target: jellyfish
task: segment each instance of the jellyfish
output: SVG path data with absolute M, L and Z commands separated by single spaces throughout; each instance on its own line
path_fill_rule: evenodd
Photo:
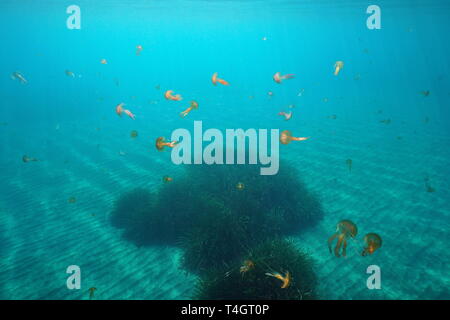
M 38 159 L 31 157 L 26 156 L 28 155 L 24 155 L 22 158 L 23 162 L 25 163 L 30 162 L 34 162 L 39 161 Z
M 265 275 L 269 276 L 274 277 L 282 281 L 281 289 L 282 288 L 286 288 L 290 285 L 290 281 L 291 279 L 289 271 L 287 271 L 285 275 L 286 276 L 283 276 L 279 273 L 265 273 Z
M 280 112 L 277 114 L 284 117 L 286 121 L 290 120 L 292 117 L 292 111 L 288 112 L 290 113 L 282 112 Z
M 68 70 L 65 70 L 65 74 L 70 77 L 73 77 L 74 79 L 75 75 L 72 71 Z
M 222 79 L 218 78 L 218 74 L 219 73 L 215 72 L 212 77 L 211 79 L 213 84 L 216 85 L 217 85 L 217 82 L 223 85 L 228 85 L 230 84 L 226 81 Z
M 236 189 L 241 191 L 242 190 L 246 187 L 245 186 L 242 182 L 238 182 L 236 185 Z
M 344 65 L 343 61 L 337 61 L 334 66 L 335 69 L 334 74 L 336 76 L 338 75 L 340 71 L 343 67 Z
M 247 272 L 253 269 L 255 266 L 254 262 L 251 260 L 245 260 L 243 264 L 240 268 L 240 272 L 242 275 Z
M 25 78 L 20 72 L 16 71 L 11 74 L 11 78 L 14 80 L 19 80 L 22 84 L 26 84 L 27 82 L 27 80 Z
M 97 289 L 95 287 L 91 287 L 90 289 L 89 287 L 89 299 L 93 299 L 94 297 L 94 293 Z
M 357 227 L 352 221 L 348 220 L 342 220 L 337 224 L 337 228 L 335 233 L 328 239 L 328 247 L 331 254 L 331 244 L 336 237 L 338 237 L 338 241 L 334 250 L 336 257 L 340 256 L 339 250 L 343 244 L 342 251 L 342 255 L 346 257 L 347 238 L 349 237 L 354 238 L 357 234 Z
M 291 74 L 281 75 L 280 72 L 278 72 L 273 75 L 273 80 L 277 83 L 281 84 L 282 81 L 286 79 L 290 79 L 294 78 L 294 74 Z
M 190 105 L 191 106 L 187 108 L 187 109 L 180 113 L 181 118 L 182 117 L 186 117 L 189 113 L 190 112 L 194 109 L 198 109 L 198 105 L 199 106 L 197 102 L 195 101 L 191 101 Z
M 177 94 L 175 95 L 171 94 L 173 93 L 173 90 L 167 90 L 164 95 L 164 96 L 167 100 L 178 101 L 182 100 L 182 99 L 181 95 Z
M 156 140 L 156 144 L 155 144 L 158 151 L 163 151 L 165 146 L 173 148 L 176 144 L 178 142 L 174 141 L 170 142 L 166 142 L 164 137 L 158 137 Z
M 381 247 L 382 243 L 382 239 L 381 238 L 378 234 L 374 233 L 369 233 L 365 235 L 363 240 L 365 244 L 365 247 L 361 255 L 364 256 L 373 254 L 377 249 Z
M 68 200 L 69 203 L 75 203 L 76 202 L 76 198 L 74 197 L 70 197 Z
M 167 176 L 167 175 L 162 178 L 162 179 L 164 183 L 167 183 L 173 181 L 173 178 L 169 176 Z
M 347 159 L 346 162 L 347 165 L 350 172 L 352 169 L 352 159 Z
M 293 137 L 290 131 L 289 130 L 285 130 L 281 132 L 280 137 L 280 142 L 283 144 L 288 144 L 292 141 L 301 141 L 309 139 L 309 137 Z
M 136 48 L 136 55 L 140 55 L 140 53 L 143 49 L 142 45 L 137 45 Z
M 130 134 L 131 138 L 136 138 L 138 136 L 138 132 L 136 130 L 132 130 Z

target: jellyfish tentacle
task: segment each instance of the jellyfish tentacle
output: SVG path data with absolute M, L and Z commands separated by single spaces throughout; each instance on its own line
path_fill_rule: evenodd
M 338 235 L 338 233 L 336 233 L 332 235 L 328 240 L 328 244 L 329 252 L 332 253 L 331 246 L 331 245 L 333 241 Z
M 335 248 L 334 252 L 336 257 L 339 257 L 340 255 L 340 253 L 339 252 L 342 245 L 342 242 L 346 240 L 343 239 L 345 239 L 345 235 L 341 234 L 340 234 L 338 238 L 338 241 Z
M 342 254 L 345 258 L 346 255 L 346 252 L 347 242 L 345 238 L 343 240 L 343 245 Z

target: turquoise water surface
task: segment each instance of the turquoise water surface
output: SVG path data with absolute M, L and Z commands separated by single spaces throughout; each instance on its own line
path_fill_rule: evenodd
M 95 286 L 97 299 L 191 299 L 198 276 L 180 268 L 181 249 L 175 245 L 138 246 L 122 237 L 122 231 L 111 224 L 109 217 L 119 196 L 138 187 L 155 191 L 162 186 L 162 176 L 182 177 L 185 167 L 173 165 L 169 152 L 157 152 L 154 140 L 160 136 L 169 137 L 176 128 L 193 129 L 193 120 L 202 121 L 204 128 L 256 128 L 290 130 L 294 135 L 311 139 L 280 146 L 280 158 L 296 168 L 303 183 L 319 200 L 325 216 L 316 224 L 292 237 L 314 260 L 320 299 L 449 299 L 450 161 L 450 41 L 450 2 L 445 0 L 389 1 L 265 1 L 123 0 L 26 1 L 0 0 L 0 52 L 0 299 L 89 299 L 88 289 Z M 358 239 L 349 242 L 347 258 L 337 258 L 328 252 L 327 241 L 344 218 L 358 224 Z M 359 255 L 364 235 L 374 231 L 383 238 L 382 247 L 368 257 Z M 366 285 L 368 265 L 379 265 L 383 277 L 381 290 L 369 290 Z M 66 285 L 68 265 L 79 265 L 82 276 L 81 290 L 69 290 Z M 367 29 L 367 6 L 374 4 L 381 8 L 381 30 Z M 81 9 L 81 29 L 68 29 L 66 8 L 76 4 Z M 115 107 L 122 102 L 137 117 L 117 116 Z M 183 119 L 179 115 L 194 99 L 200 106 Z M 182 95 L 183 101 L 169 101 L 163 97 L 168 89 Z M 274 73 L 295 74 L 295 78 L 276 83 L 273 78 Z M 213 72 L 229 82 L 229 86 L 211 84 Z M 344 66 L 337 76 L 333 75 L 335 61 L 344 61 Z M 277 113 L 292 111 L 294 116 L 287 122 Z M 28 82 L 10 76 L 18 71 Z M 40 160 L 23 162 L 23 155 Z M 135 139 L 129 135 L 134 129 L 139 133 Z

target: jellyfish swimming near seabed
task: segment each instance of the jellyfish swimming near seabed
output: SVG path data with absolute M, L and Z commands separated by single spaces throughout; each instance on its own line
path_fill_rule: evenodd
M 282 289 L 289 287 L 291 279 L 291 277 L 289 271 L 287 271 L 285 275 L 286 276 L 284 276 L 277 272 L 273 273 L 265 273 L 265 275 L 272 277 L 273 277 L 282 281 L 282 284 L 280 288 L 284 288 Z
M 280 142 L 283 144 L 288 144 L 292 141 L 303 141 L 309 139 L 309 137 L 293 137 L 290 131 L 289 130 L 285 130 L 281 132 L 280 137 Z
M 342 71 L 344 64 L 344 62 L 342 61 L 336 61 L 335 65 L 334 66 L 335 69 L 334 74 L 336 77 L 339 73 L 341 69 Z
M 361 255 L 364 256 L 373 254 L 377 249 L 381 247 L 382 243 L 382 239 L 381 238 L 378 234 L 374 233 L 369 233 L 365 235 L 363 240 L 365 244 L 364 250 L 362 251 Z
M 347 159 L 346 162 L 347 165 L 350 172 L 352 169 L 352 159 Z
M 26 155 L 23 155 L 22 160 L 24 163 L 33 162 L 40 161 L 36 158 L 30 157 Z
M 341 220 L 337 225 L 336 231 L 328 240 L 328 247 L 331 254 L 331 245 L 333 241 L 336 237 L 338 238 L 337 243 L 334 249 L 334 253 L 336 257 L 340 257 L 340 251 L 342 246 L 342 256 L 346 256 L 347 238 L 354 238 L 357 234 L 357 227 L 352 221 L 348 220 Z
M 198 109 L 198 105 L 199 106 L 197 102 L 195 101 L 191 101 L 190 106 L 191 107 L 189 107 L 185 110 L 180 113 L 181 118 L 182 117 L 186 117 L 192 110 L 197 109 Z
M 177 142 L 175 141 L 170 142 L 166 142 L 164 137 L 158 137 L 156 140 L 156 141 L 155 145 L 158 151 L 163 151 L 166 146 L 172 148 L 176 145 Z

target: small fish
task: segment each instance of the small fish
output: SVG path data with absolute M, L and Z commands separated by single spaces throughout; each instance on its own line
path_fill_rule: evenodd
M 352 159 L 347 159 L 346 162 L 347 165 L 350 172 L 351 172 L 352 168 Z
M 430 92 L 429 90 L 427 90 L 419 92 L 424 96 L 426 97 L 429 96 Z
M 23 155 L 22 159 L 24 163 L 33 162 L 40 161 L 36 158 L 26 156 L 28 155 Z
M 28 82 L 25 78 L 20 72 L 16 71 L 11 74 L 11 78 L 14 80 L 19 80 L 22 84 L 26 84 Z
M 384 119 L 386 120 L 381 120 L 379 121 L 380 123 L 389 124 L 391 123 L 391 119 Z
M 335 115 L 331 115 L 327 117 L 327 118 L 335 120 L 336 118 L 337 120 L 337 116 Z
M 162 179 L 164 183 L 172 182 L 173 180 L 173 178 L 169 176 L 167 176 L 167 175 L 162 178 Z

